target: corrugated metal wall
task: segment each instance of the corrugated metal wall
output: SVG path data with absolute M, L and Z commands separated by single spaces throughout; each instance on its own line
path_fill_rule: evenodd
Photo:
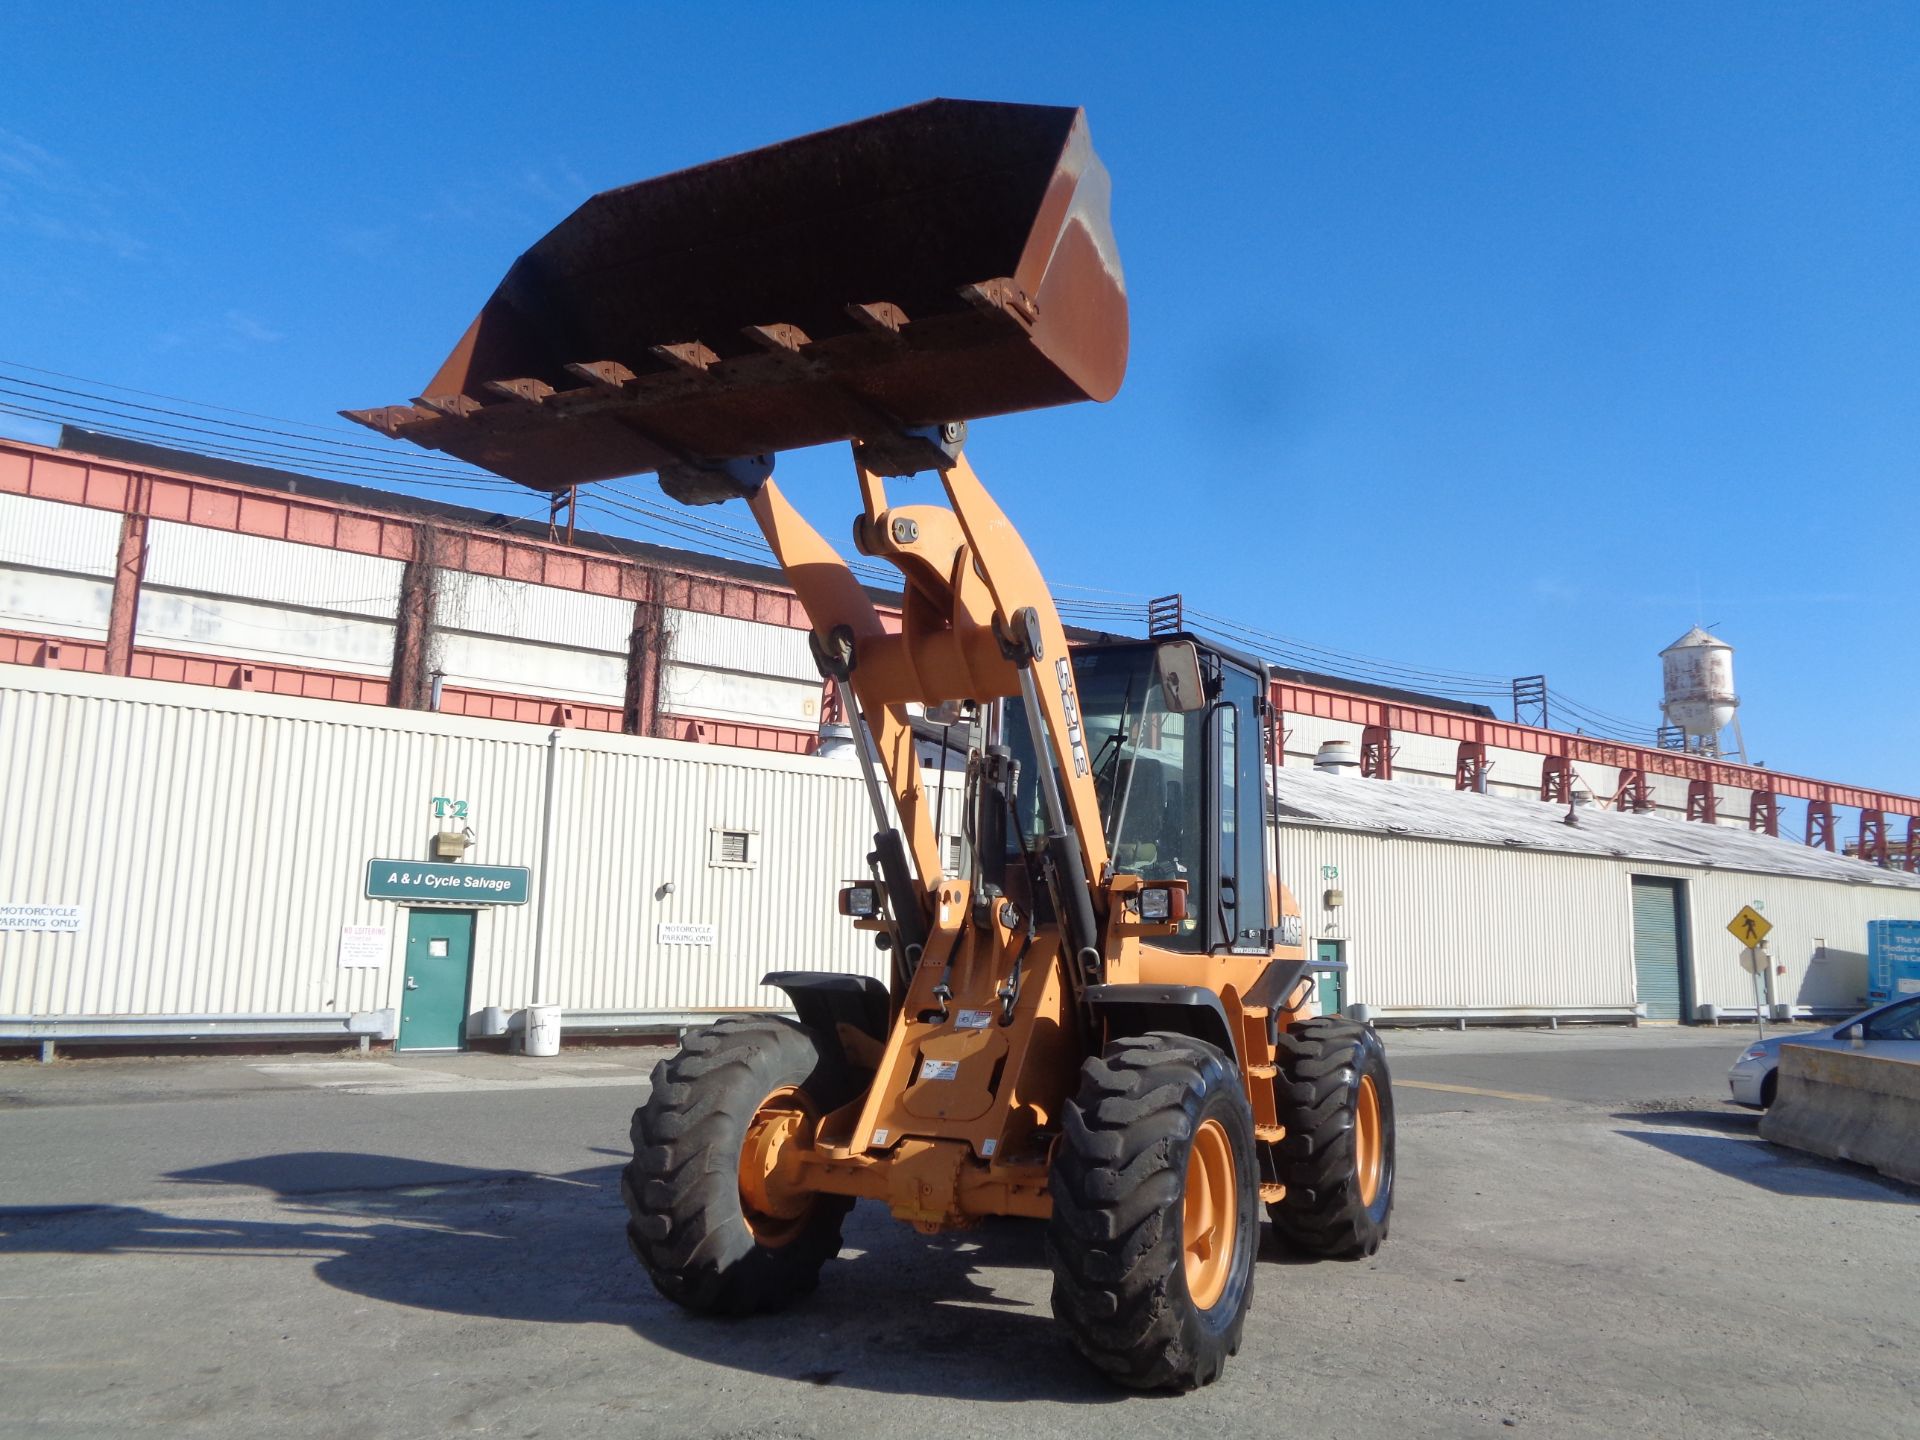
M 405 942 L 406 908 L 363 897 L 367 861 L 426 855 L 436 796 L 466 801 L 477 861 L 534 868 L 535 904 L 479 908 L 472 1004 L 516 1009 L 540 999 L 573 1010 L 665 1011 L 778 1003 L 757 982 L 770 969 L 883 970 L 873 945 L 834 913 L 835 886 L 861 875 L 872 829 L 857 773 L 842 762 L 612 736 L 91 675 L 10 667 L 0 674 L 0 903 L 84 906 L 79 933 L 0 932 L 0 1014 L 16 1016 L 285 1014 L 373 1011 L 398 1005 L 401 970 L 339 968 L 341 926 L 387 925 L 393 957 Z M 1770 1001 L 1843 1009 L 1865 992 L 1864 933 L 1870 918 L 1920 918 L 1920 891 L 1419 840 L 1293 823 L 1282 828 L 1283 876 L 1301 899 L 1309 937 L 1345 940 L 1354 969 L 1347 997 L 1387 1013 L 1625 1014 L 1634 1006 L 1630 889 L 1634 873 L 1685 879 L 1693 998 L 1741 1011 L 1754 1003 L 1737 942 L 1722 928 L 1743 905 L 1755 904 L 1775 923 Z M 535 936 L 541 875 L 548 883 L 544 994 L 535 995 Z M 748 864 L 719 860 L 716 830 L 750 835 Z M 554 763 L 552 850 L 543 866 L 549 745 Z M 661 925 L 712 926 L 711 937 L 661 937 Z
M 1864 1005 L 1866 922 L 1883 917 L 1920 917 L 1920 891 L 1866 883 L 1850 884 L 1376 835 L 1291 823 L 1281 828 L 1282 876 L 1300 900 L 1308 937 L 1345 940 L 1351 971 L 1346 998 L 1386 1013 L 1560 1014 L 1631 1012 L 1638 1002 L 1633 965 L 1631 889 L 1635 874 L 1683 881 L 1691 1003 L 1750 1013 L 1755 1003 L 1752 978 L 1740 965 L 1741 944 L 1724 928 L 1745 905 L 1753 904 L 1774 923 L 1770 961 L 1785 972 L 1771 976 L 1762 1004 L 1786 1003 L 1802 1010 L 1841 1011 Z M 1325 892 L 1338 888 L 1344 903 L 1329 908 Z
M 0 932 L 0 1014 L 23 1016 L 356 1012 L 397 1005 L 399 969 L 341 970 L 337 960 L 342 925 L 387 925 L 392 955 L 404 944 L 405 907 L 363 897 L 367 861 L 426 855 L 435 796 L 466 800 L 477 841 L 470 860 L 540 867 L 549 732 L 519 725 L 333 705 L 282 697 L 10 667 L 0 688 L 0 903 L 82 905 L 87 913 L 79 934 Z M 757 982 L 769 968 L 878 969 L 873 948 L 834 912 L 833 885 L 861 873 L 865 848 L 859 781 L 845 769 L 818 761 L 566 731 L 559 736 L 548 999 L 579 1009 L 688 1008 L 768 1003 Z M 479 908 L 472 1004 L 517 1008 L 532 1002 L 535 905 Z M 709 834 L 716 825 L 755 831 L 760 860 L 744 870 L 709 865 Z M 712 946 L 659 946 L 659 920 L 714 924 Z M 654 889 L 671 878 L 673 893 L 656 902 Z
M 1351 969 L 1345 999 L 1386 1011 L 1579 1013 L 1630 1011 L 1633 1005 L 1630 942 L 1624 879 L 1616 866 L 1605 862 L 1288 824 L 1281 829 L 1282 876 L 1300 901 L 1308 937 L 1344 940 Z M 1336 908 L 1325 904 L 1327 891 L 1338 889 L 1344 902 Z
M 807 759 L 726 751 L 712 746 L 653 744 L 640 756 L 629 739 L 568 736 L 559 756 L 552 866 L 551 1001 L 567 1007 L 671 1010 L 784 1004 L 758 982 L 771 969 L 823 969 L 885 974 L 872 943 L 836 915 L 839 884 L 865 876 L 872 821 L 858 780 L 843 768 Z M 749 837 L 749 863 L 738 866 L 717 861 L 715 831 L 744 831 Z M 661 925 L 713 925 L 711 944 L 660 943 Z

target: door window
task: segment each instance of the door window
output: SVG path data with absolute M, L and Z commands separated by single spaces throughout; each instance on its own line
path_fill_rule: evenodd
M 1219 736 L 1220 818 L 1219 860 L 1222 939 L 1234 949 L 1264 952 L 1270 948 L 1264 826 L 1265 822 L 1257 680 L 1249 673 L 1229 666 L 1224 669 L 1216 716 Z
M 1863 1023 L 1864 1038 L 1869 1041 L 1920 1041 L 1920 998 L 1890 1007 Z

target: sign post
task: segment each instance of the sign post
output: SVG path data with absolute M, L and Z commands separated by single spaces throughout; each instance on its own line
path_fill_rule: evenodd
M 1745 905 L 1725 927 L 1743 946 L 1741 964 L 1753 977 L 1756 1020 L 1759 1037 L 1765 1039 L 1764 1012 L 1764 995 L 1761 978 L 1768 961 L 1766 938 L 1774 926 L 1752 905 Z

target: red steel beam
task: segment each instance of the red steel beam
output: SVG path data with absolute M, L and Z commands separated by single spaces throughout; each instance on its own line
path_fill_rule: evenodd
M 404 561 L 413 559 L 422 518 L 172 471 L 143 467 L 0 438 L 0 491 L 129 514 Z M 1278 710 L 1359 725 L 1623 768 L 1833 805 L 1920 818 L 1920 798 L 1843 785 L 1676 752 L 1532 727 L 1280 680 L 1271 689 Z M 784 589 L 698 571 L 672 572 L 637 560 L 439 522 L 442 565 L 478 574 L 800 629 L 810 628 L 796 596 Z M 715 731 L 763 729 L 718 725 Z M 890 629 L 898 617 L 884 615 Z
M 1773 792 L 1779 796 L 1920 818 L 1920 798 L 1841 784 L 1667 750 L 1525 726 L 1415 704 L 1395 702 L 1289 681 L 1274 681 L 1271 687 L 1272 701 L 1278 711 L 1454 741 L 1477 741 L 1487 746 L 1552 757 L 1710 783 L 1723 788 Z
M 440 565 L 472 573 L 629 600 L 650 600 L 675 607 L 797 629 L 810 628 L 797 596 L 782 588 L 695 570 L 676 572 L 641 561 L 528 538 L 178 472 L 141 467 L 0 438 L 0 491 L 116 512 L 402 561 L 414 560 L 417 534 L 428 527 L 440 533 Z

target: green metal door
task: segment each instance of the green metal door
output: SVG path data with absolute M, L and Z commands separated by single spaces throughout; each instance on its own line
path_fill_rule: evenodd
M 401 1050 L 455 1050 L 463 1048 L 468 1009 L 475 914 L 469 910 L 422 909 L 410 910 L 401 1018 L 397 1046 Z
M 1646 1020 L 1677 1021 L 1684 1017 L 1684 990 L 1680 882 L 1661 878 L 1632 876 L 1633 946 L 1637 1001 Z
M 1340 970 L 1323 971 L 1318 978 L 1318 1004 L 1322 1015 L 1337 1015 L 1343 1010 L 1345 972 Z M 1321 963 L 1336 963 L 1342 960 L 1342 941 L 1321 939 L 1316 942 L 1316 962 Z

